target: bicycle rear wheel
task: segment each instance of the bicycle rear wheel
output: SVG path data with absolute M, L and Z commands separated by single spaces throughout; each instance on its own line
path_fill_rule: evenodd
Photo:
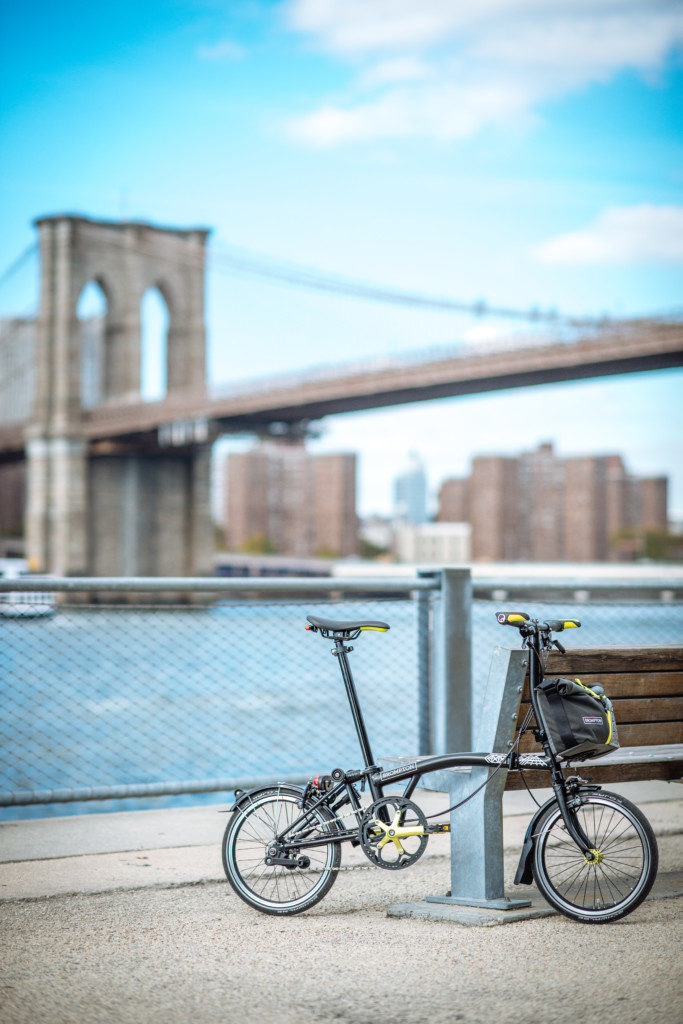
M 303 793 L 291 787 L 275 787 L 255 795 L 234 812 L 225 831 L 222 848 L 224 869 L 229 883 L 240 898 L 254 908 L 264 913 L 276 915 L 294 915 L 309 909 L 325 897 L 336 880 L 341 859 L 341 846 L 339 842 L 329 842 L 317 847 L 306 847 L 302 852 L 309 864 L 304 866 L 288 867 L 281 865 L 267 866 L 268 849 L 278 835 L 301 815 Z M 325 839 L 337 831 L 336 817 L 322 804 L 312 812 L 305 826 L 300 826 L 288 846 L 288 855 L 297 856 L 296 839 Z
M 577 811 L 578 819 L 596 854 L 596 860 L 588 862 L 569 835 L 557 804 L 551 806 L 538 824 L 534 849 L 533 872 L 539 889 L 548 902 L 562 914 L 585 923 L 604 923 L 617 920 L 632 912 L 647 896 L 655 880 L 658 863 L 657 843 L 650 824 L 640 810 L 628 800 L 613 793 L 598 791 L 585 795 L 585 802 Z

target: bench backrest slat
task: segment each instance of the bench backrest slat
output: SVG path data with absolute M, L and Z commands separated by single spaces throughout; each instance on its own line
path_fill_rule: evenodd
M 679 723 L 683 722 L 683 697 L 638 696 L 634 698 L 618 698 L 613 700 L 615 716 L 619 729 L 622 724 L 659 721 Z
M 679 671 L 646 672 L 642 671 L 616 672 L 597 672 L 584 670 L 564 673 L 556 671 L 553 664 L 553 675 L 566 675 L 570 678 L 577 676 L 587 685 L 598 683 L 602 684 L 611 700 L 626 697 L 659 697 L 683 695 L 683 670 Z M 527 677 L 525 684 L 522 701 L 529 702 L 529 685 Z
M 649 723 L 627 724 L 618 724 L 618 734 L 621 747 L 656 746 L 662 744 L 675 744 L 683 742 L 683 725 L 679 722 L 658 722 Z M 519 749 L 522 753 L 536 752 L 541 749 L 531 734 L 527 733 L 522 739 Z M 594 763 L 599 766 L 599 760 Z
M 612 701 L 620 736 L 622 725 L 630 724 L 664 722 L 679 724 L 683 727 L 683 697 L 638 696 L 634 697 L 617 698 Z M 530 706 L 529 701 L 523 699 L 520 709 L 520 721 L 523 720 Z M 682 738 L 671 742 L 683 742 Z
M 654 647 L 626 646 L 615 648 L 578 648 L 567 651 L 566 655 L 554 652 L 550 656 L 548 664 L 548 672 L 552 675 L 580 674 L 582 671 L 601 674 L 605 672 L 616 673 L 652 672 L 656 671 L 675 672 L 683 672 L 683 647 L 677 644 L 671 644 Z

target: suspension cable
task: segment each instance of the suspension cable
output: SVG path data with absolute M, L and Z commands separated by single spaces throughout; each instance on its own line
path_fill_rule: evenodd
M 0 287 L 2 287 L 5 283 L 37 250 L 37 242 L 34 241 L 25 248 L 16 259 L 11 262 L 0 275 Z

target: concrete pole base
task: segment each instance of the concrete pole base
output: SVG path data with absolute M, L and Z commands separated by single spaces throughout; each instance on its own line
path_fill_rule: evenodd
M 429 896 L 425 897 L 425 901 L 429 903 L 462 906 L 466 906 L 489 909 L 502 910 L 513 910 L 531 906 L 531 899 L 511 899 L 506 897 L 502 898 L 492 899 L 461 897 L 452 897 L 449 892 L 443 895 Z

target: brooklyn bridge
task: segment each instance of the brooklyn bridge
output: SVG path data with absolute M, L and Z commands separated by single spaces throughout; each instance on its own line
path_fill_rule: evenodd
M 209 513 L 209 465 L 211 445 L 219 435 L 235 432 L 284 437 L 305 435 L 311 423 L 329 415 L 483 392 L 683 366 L 683 324 L 677 319 L 647 319 L 576 325 L 569 341 L 561 336 L 482 349 L 460 348 L 261 379 L 215 393 L 207 386 L 204 293 L 207 230 L 163 228 L 144 223 L 98 221 L 79 216 L 61 215 L 38 219 L 41 264 L 39 313 L 36 322 L 19 318 L 6 324 L 0 343 L 0 484 L 12 478 L 2 468 L 25 462 L 27 489 L 25 524 L 27 555 L 44 571 L 67 575 L 188 575 L 211 571 L 212 535 Z M 166 359 L 167 394 L 156 402 L 141 399 L 141 298 L 150 286 L 159 290 L 169 311 Z M 83 400 L 83 328 L 77 316 L 78 299 L 90 281 L 96 281 L 106 297 L 107 310 L 95 357 L 98 382 L 96 402 Z

